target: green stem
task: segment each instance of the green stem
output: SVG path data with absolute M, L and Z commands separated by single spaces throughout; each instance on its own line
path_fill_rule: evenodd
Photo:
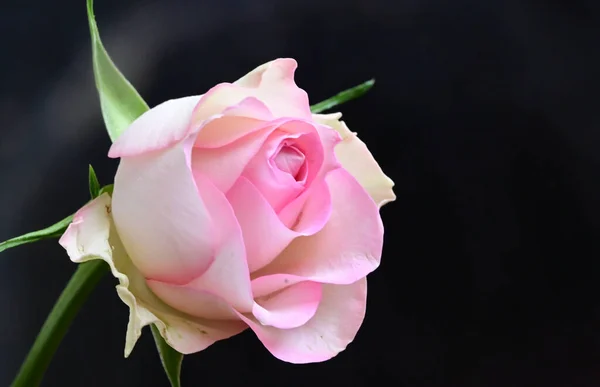
M 13 383 L 11 387 L 34 387 L 40 384 L 45 371 L 51 361 L 54 354 L 75 316 L 91 292 L 109 268 L 107 264 L 100 259 L 80 264 L 57 301 L 40 331 L 27 357 Z

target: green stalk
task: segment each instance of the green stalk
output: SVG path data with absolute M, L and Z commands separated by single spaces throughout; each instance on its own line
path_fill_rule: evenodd
M 25 361 L 22 365 L 11 387 L 34 387 L 39 385 L 46 370 L 51 361 L 56 350 L 75 316 L 101 278 L 109 269 L 108 265 L 100 260 L 93 260 L 79 265 L 51 311 Z

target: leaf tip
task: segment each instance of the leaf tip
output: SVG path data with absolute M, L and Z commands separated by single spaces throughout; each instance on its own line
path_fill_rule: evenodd
M 90 22 L 90 24 L 94 21 L 95 17 L 94 18 L 93 4 L 93 0 L 86 0 L 86 5 L 88 18 Z
M 91 164 L 89 164 L 88 175 L 89 189 L 91 198 L 94 199 L 99 196 L 100 192 L 100 184 L 94 169 Z

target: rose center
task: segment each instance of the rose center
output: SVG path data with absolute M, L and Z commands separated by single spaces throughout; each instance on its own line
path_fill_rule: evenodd
M 284 145 L 279 151 L 274 158 L 273 161 L 276 167 L 282 171 L 291 175 L 297 181 L 301 181 L 305 179 L 307 175 L 305 158 L 304 154 L 294 146 Z

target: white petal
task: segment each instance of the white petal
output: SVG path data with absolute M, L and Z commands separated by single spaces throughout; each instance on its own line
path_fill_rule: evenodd
M 360 140 L 355 133 L 351 132 L 343 121 L 340 121 L 341 113 L 334 113 L 332 114 L 322 115 L 316 114 L 312 116 L 315 121 L 331 127 L 337 131 L 342 138 L 342 142 L 336 145 L 335 152 L 336 156 L 341 164 L 363 187 L 377 204 L 380 207 L 389 202 L 394 201 L 396 197 L 393 191 L 394 183 L 388 176 L 386 176 L 368 149 L 365 143 Z
M 125 357 L 129 356 L 140 335 L 143 327 L 150 324 L 155 324 L 168 344 L 180 352 L 186 354 L 201 351 L 217 341 L 233 336 L 248 327 L 240 320 L 211 320 L 194 317 L 179 312 L 168 306 L 154 295 L 149 289 L 144 278 L 135 267 L 125 252 L 114 227 L 111 217 L 111 200 L 109 194 L 104 194 L 77 211 L 72 223 L 58 242 L 65 248 L 72 262 L 80 263 L 96 259 L 104 260 L 109 266 L 114 277 L 118 279 L 117 292 L 122 301 L 129 307 L 130 313 L 126 336 Z

